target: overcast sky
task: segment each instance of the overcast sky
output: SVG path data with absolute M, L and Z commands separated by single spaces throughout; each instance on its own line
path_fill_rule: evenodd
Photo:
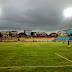
M 29 29 L 28 30 L 30 29 L 36 31 L 34 30 L 39 31 L 55 31 L 57 30 L 69 28 L 69 24 L 72 29 L 72 19 L 70 18 L 65 18 L 63 14 L 64 9 L 69 8 L 67 7 L 72 7 L 72 0 L 0 0 L 0 30 L 25 30 Z

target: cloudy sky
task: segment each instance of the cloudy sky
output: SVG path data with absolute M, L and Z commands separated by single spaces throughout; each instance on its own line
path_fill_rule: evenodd
M 42 31 L 57 31 L 57 30 L 69 28 L 69 27 L 72 28 L 72 19 L 70 18 L 65 18 L 63 14 L 63 12 L 66 8 L 71 7 L 72 7 L 72 0 L 0 0 L 0 30 L 27 30 Z

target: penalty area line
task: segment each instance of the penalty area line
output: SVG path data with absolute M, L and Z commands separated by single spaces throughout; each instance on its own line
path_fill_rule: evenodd
M 57 53 L 55 53 L 55 54 L 64 59 L 72 63 L 72 61 L 65 57 Z
M 0 67 L 0 69 L 6 69 L 11 68 L 9 69 L 16 68 L 51 68 L 64 67 L 72 67 L 72 65 L 63 65 L 61 66 L 17 66 L 5 67 Z

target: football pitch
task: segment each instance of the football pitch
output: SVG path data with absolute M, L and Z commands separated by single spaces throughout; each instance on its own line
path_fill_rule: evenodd
M 59 42 L 1 42 L 0 45 L 0 72 L 72 72 L 72 42 L 70 45 L 71 47 L 68 47 L 68 45 L 66 41 L 65 43 Z

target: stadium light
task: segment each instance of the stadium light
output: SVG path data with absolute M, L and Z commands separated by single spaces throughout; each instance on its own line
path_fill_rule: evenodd
M 64 17 L 69 18 L 71 18 L 72 16 L 72 7 L 68 7 L 70 8 L 66 8 L 63 13 L 64 13 Z M 71 36 L 71 29 L 70 31 L 70 38 Z M 70 23 L 69 26 L 70 28 Z
M 67 7 L 64 11 L 64 17 L 68 17 L 66 18 L 72 17 L 72 7 L 68 8 Z

